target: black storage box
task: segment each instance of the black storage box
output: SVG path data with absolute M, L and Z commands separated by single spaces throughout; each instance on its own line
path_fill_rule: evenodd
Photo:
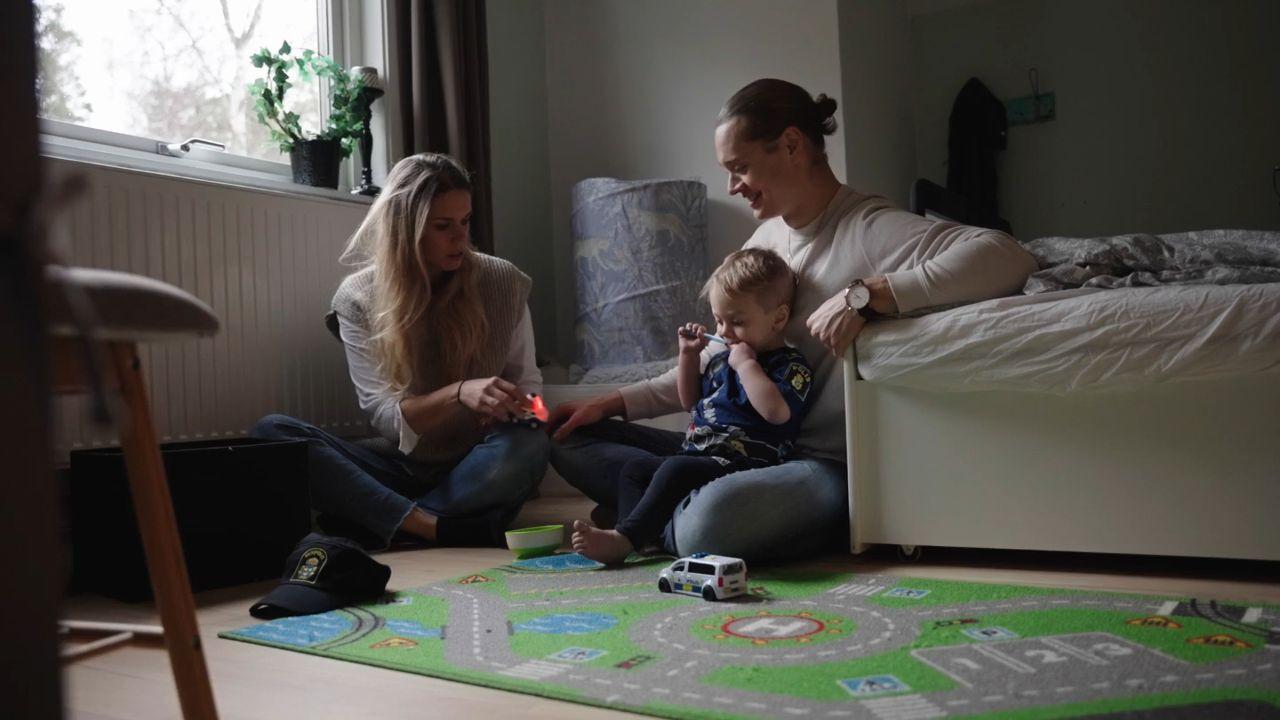
M 197 591 L 280 577 L 286 557 L 311 528 L 307 471 L 307 440 L 232 439 L 161 445 L 161 451 L 192 588 Z M 70 452 L 70 481 L 69 496 L 73 558 L 73 587 L 128 601 L 148 600 L 152 593 L 121 450 L 117 447 Z

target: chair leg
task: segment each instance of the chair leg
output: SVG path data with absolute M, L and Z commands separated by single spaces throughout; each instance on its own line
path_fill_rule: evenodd
M 170 495 L 152 421 L 136 347 L 131 343 L 110 343 L 110 355 L 126 408 L 121 428 L 121 439 L 142 542 L 183 714 L 189 720 L 214 720 L 217 716 L 213 695 L 202 650 L 194 603 Z

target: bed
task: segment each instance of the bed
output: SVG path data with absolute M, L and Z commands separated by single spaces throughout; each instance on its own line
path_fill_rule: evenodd
M 924 545 L 1280 560 L 1280 282 L 1248 285 L 1180 285 L 1111 289 L 1080 288 L 1001 298 L 914 318 L 871 324 L 844 360 L 851 550 L 861 552 L 870 544 L 898 544 L 910 558 Z M 613 375 L 588 374 L 583 384 L 547 384 L 548 404 L 600 395 L 626 384 Z M 541 489 L 548 495 L 577 494 L 551 470 Z M 644 423 L 681 431 L 688 419 L 679 413 Z M 662 369 L 645 366 L 633 370 L 646 378 Z
M 899 545 L 911 556 L 923 545 L 1280 560 L 1280 283 L 1253 285 L 1196 285 L 1102 290 L 1082 289 L 997 299 L 922 317 L 870 324 L 844 362 L 852 552 L 880 543 Z

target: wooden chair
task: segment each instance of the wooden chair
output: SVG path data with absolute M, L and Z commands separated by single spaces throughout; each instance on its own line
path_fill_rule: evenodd
M 197 624 L 194 602 L 169 491 L 149 407 L 136 342 L 146 340 L 162 340 L 216 334 L 220 322 L 207 305 L 185 291 L 151 278 L 116 271 L 49 266 L 46 271 L 55 393 L 81 392 L 88 388 L 118 390 L 122 401 L 117 423 L 147 565 L 162 627 L 83 622 L 63 622 L 66 629 L 107 631 L 114 635 L 64 652 L 64 661 L 127 640 L 137 634 L 162 634 L 165 640 L 183 714 L 187 719 L 214 719 L 217 715 Z

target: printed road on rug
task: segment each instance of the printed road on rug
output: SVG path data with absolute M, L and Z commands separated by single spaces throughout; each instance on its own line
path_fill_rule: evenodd
M 312 616 L 281 619 L 225 633 L 222 637 L 530 694 L 672 718 L 736 718 L 777 717 L 886 720 L 947 717 L 1036 718 L 1082 717 L 1167 718 L 1280 718 L 1280 607 L 1189 598 L 1170 598 L 787 569 L 749 574 L 749 595 L 721 602 L 658 592 L 657 574 L 671 559 L 639 561 L 609 569 L 573 553 L 523 561 L 392 594 L 377 602 Z

